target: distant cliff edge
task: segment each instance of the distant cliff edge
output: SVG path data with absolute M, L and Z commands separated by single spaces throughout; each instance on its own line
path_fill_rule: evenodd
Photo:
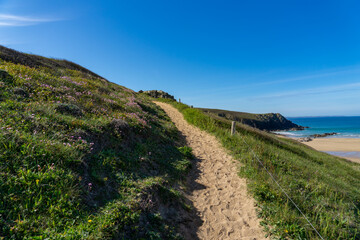
M 230 111 L 215 109 L 210 109 L 198 108 L 205 113 L 213 115 L 230 120 L 239 122 L 261 130 L 270 131 L 293 130 L 303 130 L 307 128 L 296 124 L 287 119 L 279 113 L 256 114 L 241 112 Z

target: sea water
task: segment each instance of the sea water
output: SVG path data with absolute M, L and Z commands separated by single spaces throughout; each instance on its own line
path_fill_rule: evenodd
M 330 133 L 335 132 L 339 134 L 330 136 L 327 137 L 348 138 L 360 138 L 360 116 L 354 117 L 288 117 L 288 119 L 296 124 L 303 126 L 310 127 L 306 129 L 298 131 L 286 131 L 276 132 L 285 135 L 289 137 L 299 138 L 308 137 L 311 135 L 316 134 Z
M 298 138 L 309 137 L 310 135 L 328 133 L 336 132 L 336 135 L 327 136 L 327 138 L 360 138 L 360 116 L 355 117 L 295 117 L 289 117 L 288 119 L 293 122 L 299 125 L 310 127 L 306 129 L 298 131 L 287 131 L 277 132 L 277 133 L 290 137 Z M 360 158 L 360 154 L 359 150 L 354 152 L 327 152 L 327 153 L 338 156 L 343 157 L 351 157 Z

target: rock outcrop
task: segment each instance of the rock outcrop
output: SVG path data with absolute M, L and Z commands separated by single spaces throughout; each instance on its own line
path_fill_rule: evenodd
M 174 96 L 173 96 L 166 92 L 159 90 L 152 90 L 144 91 L 140 90 L 139 93 L 144 93 L 150 96 L 150 97 L 157 98 L 162 98 L 175 100 Z
M 303 138 L 296 139 L 300 142 L 309 142 L 313 140 L 313 138 L 309 137 L 305 137 Z
M 301 126 L 294 123 L 287 119 L 279 113 L 255 114 L 222 110 L 214 109 L 202 109 L 205 113 L 214 114 L 219 117 L 224 118 L 228 120 L 240 122 L 255 128 L 266 131 L 274 131 L 295 130 L 304 130 L 306 127 Z
M 299 138 L 298 141 L 303 142 L 309 142 L 316 138 L 321 138 L 334 135 L 336 135 L 339 133 L 333 132 L 331 133 L 315 134 L 308 136 L 310 137 Z
M 265 114 L 256 114 L 256 119 L 254 120 L 243 120 L 243 123 L 250 125 L 254 125 L 253 126 L 262 130 L 272 131 L 285 130 L 292 130 L 294 131 L 299 130 L 303 130 L 308 127 L 305 127 L 301 126 L 294 123 L 287 119 L 282 115 L 279 113 L 269 113 Z
M 331 132 L 333 133 L 328 133 L 318 134 L 310 135 L 311 138 L 319 138 L 335 135 L 339 134 L 335 132 Z

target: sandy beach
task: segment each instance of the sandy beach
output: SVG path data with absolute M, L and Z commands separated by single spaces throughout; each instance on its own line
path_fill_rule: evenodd
M 348 159 L 352 161 L 360 163 L 360 157 L 353 157 L 350 153 L 348 157 L 346 153 L 356 152 L 360 152 L 360 138 L 316 138 L 309 142 L 305 142 L 303 143 L 319 151 L 341 153 L 339 154 L 334 154 L 337 155 L 342 155 L 341 157 Z

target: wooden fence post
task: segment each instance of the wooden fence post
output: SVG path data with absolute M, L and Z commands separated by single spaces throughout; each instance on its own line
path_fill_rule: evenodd
M 235 134 L 235 130 L 236 122 L 234 121 L 232 121 L 231 128 L 231 135 L 234 135 Z

